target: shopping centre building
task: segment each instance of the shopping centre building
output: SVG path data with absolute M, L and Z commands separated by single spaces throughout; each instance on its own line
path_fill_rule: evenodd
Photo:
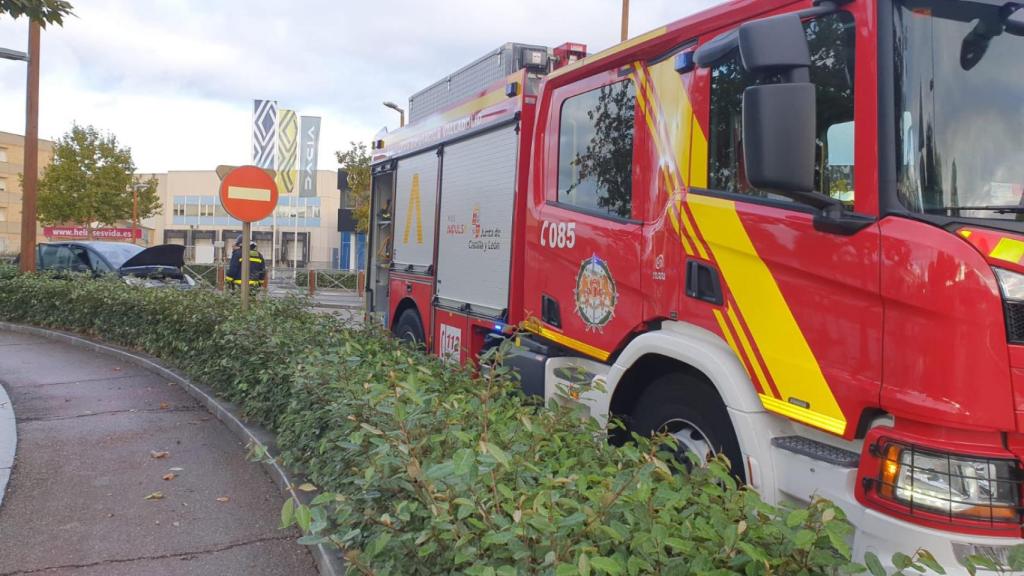
M 301 267 L 357 269 L 365 263 L 365 235 L 354 233 L 351 224 L 351 205 L 339 190 L 337 171 L 320 170 L 316 177 L 316 196 L 300 197 L 296 194 L 279 194 L 278 208 L 272 216 L 253 224 L 253 237 L 267 261 L 279 267 Z M 187 247 L 186 258 L 188 262 L 215 263 L 223 260 L 241 231 L 241 224 L 226 213 L 219 203 L 220 178 L 213 169 L 198 171 L 177 171 L 139 175 L 140 179 L 156 178 L 161 212 L 139 222 L 138 244 L 147 246 L 164 243 L 180 244 Z M 20 251 L 22 195 L 19 176 L 23 170 L 24 138 L 17 134 L 0 132 L 0 257 L 12 256 Z M 39 226 L 36 235 L 41 242 L 79 237 L 68 232 L 82 232 L 71 226 Z M 39 152 L 40 175 L 53 158 L 53 142 L 40 139 Z M 131 227 L 131 222 L 125 221 L 103 230 L 107 232 L 124 232 Z M 111 233 L 102 239 L 116 237 Z M 343 221 L 339 227 L 339 214 Z

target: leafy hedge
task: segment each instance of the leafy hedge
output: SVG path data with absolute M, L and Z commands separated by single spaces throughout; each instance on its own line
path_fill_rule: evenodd
M 358 273 L 356 272 L 341 270 L 316 270 L 316 285 L 317 289 L 345 289 L 352 290 L 357 287 Z M 295 280 L 296 286 L 303 287 L 308 287 L 309 281 L 309 274 L 307 270 L 299 270 L 296 271 Z
M 321 490 L 310 507 L 284 503 L 281 524 L 301 526 L 304 543 L 329 542 L 343 548 L 351 570 L 368 574 L 785 574 L 830 574 L 863 572 L 866 568 L 850 562 L 847 542 L 851 529 L 840 510 L 824 500 L 803 508 L 785 509 L 767 505 L 752 491 L 737 487 L 722 461 L 689 471 L 663 456 L 671 439 L 642 439 L 618 449 L 604 441 L 605 430 L 565 408 L 524 403 L 512 377 L 497 367 L 481 379 L 439 363 L 371 328 L 352 328 L 329 316 L 308 312 L 300 301 L 258 299 L 249 315 L 240 315 L 235 297 L 204 290 L 180 291 L 129 287 L 115 281 L 65 281 L 0 272 L 0 319 L 78 332 L 160 357 L 242 406 L 246 416 L 276 432 L 284 463 L 305 473 Z M 927 552 L 911 556 L 894 557 L 897 567 L 941 570 Z M 872 574 L 885 574 L 875 557 L 866 558 Z M 500 348 L 488 360 L 500 360 Z

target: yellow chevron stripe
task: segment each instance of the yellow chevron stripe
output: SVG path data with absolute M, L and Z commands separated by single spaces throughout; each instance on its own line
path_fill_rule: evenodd
M 732 306 L 726 306 L 727 317 L 734 329 L 747 358 L 754 371 L 756 378 L 756 382 L 760 384 L 762 390 L 768 391 L 771 389 L 769 382 L 764 373 L 761 364 L 758 359 L 743 327 Z
M 724 316 L 721 311 L 716 308 L 712 310 L 714 315 L 725 338 L 727 343 L 734 352 L 743 367 L 745 372 L 748 374 L 748 378 L 753 379 L 753 376 L 744 361 L 743 363 L 743 355 L 732 336 L 731 332 Z
M 523 324 L 525 329 L 551 341 L 555 342 L 566 347 L 604 362 L 611 356 L 610 352 L 606 351 L 545 327 L 538 322 L 530 322 L 528 321 Z
M 832 432 L 841 433 L 845 430 L 846 420 L 810 348 L 772 274 L 755 249 L 737 213 L 734 202 L 703 196 L 689 195 L 688 204 L 708 244 L 712 246 L 716 262 L 729 287 L 780 395 L 785 401 L 774 400 L 764 404 L 767 409 Z M 808 408 L 792 405 L 793 401 L 807 404 Z
M 645 73 L 639 75 L 652 100 L 650 107 L 658 119 L 658 126 L 650 128 L 657 147 L 661 165 L 671 172 L 672 184 L 671 190 L 680 192 L 693 185 L 689 180 L 689 175 L 684 175 L 682 166 L 689 166 L 687 142 L 691 139 L 691 133 L 696 122 L 690 101 L 678 73 L 674 69 L 672 62 L 667 60 L 650 68 L 653 86 L 648 85 Z M 680 234 L 686 241 L 692 243 L 695 253 L 705 260 L 709 259 L 707 252 L 698 240 L 694 226 L 679 205 L 679 216 L 686 234 Z M 664 126 L 665 122 L 672 122 L 671 126 Z
M 646 80 L 646 76 L 640 71 L 633 76 L 639 81 L 638 94 L 642 112 L 659 156 L 659 171 L 664 181 L 666 191 L 670 198 L 675 198 L 682 191 L 683 185 L 674 178 L 679 168 L 674 169 L 670 162 L 672 146 L 666 144 L 663 140 L 663 136 L 654 121 L 656 116 L 664 116 L 658 109 L 656 98 Z M 695 240 L 695 235 L 688 220 L 682 212 L 680 201 L 675 202 L 676 211 L 671 210 L 671 204 L 668 210 L 674 230 L 679 236 L 685 252 L 689 257 L 699 253 L 701 258 L 708 259 L 702 248 Z M 680 220 L 687 233 L 681 233 L 680 226 Z M 638 68 L 644 65 L 638 62 Z
M 763 406 L 768 410 L 826 431 L 839 435 L 844 434 L 846 427 L 845 418 L 833 418 L 762 394 L 760 396 Z
M 694 115 L 680 76 L 675 70 L 673 59 L 668 59 L 649 68 L 655 102 L 660 111 L 661 127 L 667 143 L 667 152 L 676 167 L 676 172 L 688 183 L 686 176 L 680 168 L 687 165 L 688 148 L 684 144 L 688 142 Z

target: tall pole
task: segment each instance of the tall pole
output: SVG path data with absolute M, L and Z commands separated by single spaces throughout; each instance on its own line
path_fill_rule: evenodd
M 133 185 L 132 191 L 133 191 L 132 225 L 132 244 L 138 244 L 137 234 L 138 222 L 138 189 L 137 185 Z
M 249 305 L 249 289 L 250 267 L 250 249 L 249 249 L 251 234 L 251 223 L 247 221 L 243 222 L 242 239 L 242 244 L 240 252 L 241 264 L 241 307 L 243 311 L 247 310 Z
M 293 265 L 297 272 L 299 265 L 298 238 L 298 222 L 297 205 L 293 205 L 292 210 L 292 215 L 294 224 L 293 243 Z M 297 197 L 293 199 L 297 200 Z
M 26 123 L 23 170 L 23 176 L 20 268 L 22 272 L 33 272 L 36 268 L 37 190 L 38 186 L 38 130 L 39 96 L 40 46 L 40 23 L 30 19 L 28 49 Z
M 269 283 L 270 275 L 276 267 L 276 255 L 278 244 L 276 217 L 278 211 L 276 205 L 272 213 L 272 241 L 271 262 L 270 273 L 265 275 L 266 282 Z
M 627 40 L 628 36 L 629 4 L 629 0 L 622 0 L 622 8 L 621 31 L 621 41 L 623 42 Z

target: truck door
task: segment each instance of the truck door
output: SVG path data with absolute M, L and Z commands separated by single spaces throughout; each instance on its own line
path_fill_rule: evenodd
M 370 213 L 370 230 L 368 254 L 367 301 L 368 312 L 383 325 L 387 327 L 389 311 L 389 271 L 392 259 L 394 228 L 394 199 L 395 161 L 389 161 L 374 165 L 372 175 L 372 189 Z
M 857 80 L 854 14 L 838 11 L 805 24 L 812 55 L 811 79 L 817 86 L 817 192 L 843 202 L 853 214 L 844 218 L 844 226 L 831 225 L 811 206 L 752 188 L 745 178 L 742 145 L 742 90 L 760 80 L 748 76 L 735 53 L 699 73 L 701 93 L 709 95 L 709 105 L 701 114 L 708 146 L 694 146 L 693 166 L 707 166 L 706 189 L 691 188 L 686 203 L 713 266 L 721 277 L 727 295 L 723 304 L 715 309 L 711 328 L 723 334 L 746 367 L 766 409 L 835 434 L 852 436 L 865 407 L 877 406 L 881 378 L 882 312 L 880 293 L 880 235 L 877 221 L 877 182 L 873 125 L 877 125 L 871 101 L 872 83 Z M 856 48 L 870 53 L 870 42 Z
M 639 264 L 642 240 L 640 195 L 633 195 L 635 122 L 637 101 L 632 67 L 602 73 L 557 89 L 552 94 L 539 151 L 543 168 L 534 198 L 536 220 L 528 225 L 525 311 L 542 322 L 538 329 L 544 337 L 604 362 L 642 319 L 641 276 Z

